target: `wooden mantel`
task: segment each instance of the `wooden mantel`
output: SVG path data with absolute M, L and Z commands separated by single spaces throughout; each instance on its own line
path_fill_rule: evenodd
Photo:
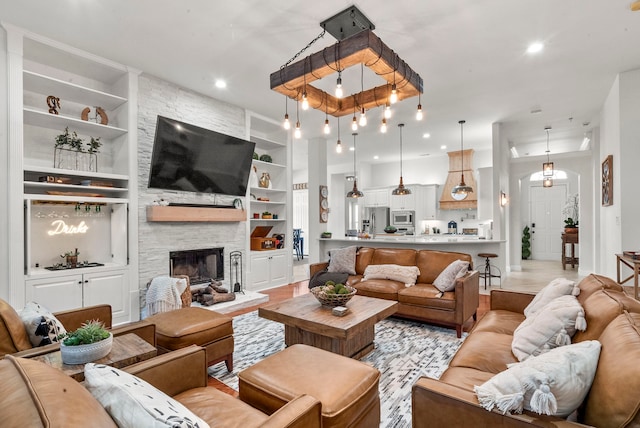
M 161 206 L 154 205 L 146 207 L 147 222 L 237 222 L 246 221 L 246 212 L 244 209 L 222 208 L 195 207 L 173 206 Z

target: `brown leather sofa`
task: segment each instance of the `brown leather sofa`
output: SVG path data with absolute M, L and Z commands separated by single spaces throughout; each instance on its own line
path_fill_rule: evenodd
M 499 372 L 506 370 L 508 364 L 518 362 L 510 349 L 514 330 L 525 318 L 523 312 L 533 297 L 531 294 L 492 289 L 490 310 L 476 324 L 439 380 L 422 377 L 412 388 L 412 423 L 415 428 L 428 427 L 470 426 L 477 427 L 522 427 L 526 426 L 557 427 L 591 426 L 604 428 L 640 426 L 640 399 L 637 392 L 640 388 L 640 367 L 637 362 L 640 355 L 640 302 L 626 295 L 621 286 L 611 279 L 603 276 L 592 274 L 580 281 L 580 294 L 578 298 L 585 311 L 588 329 L 576 333 L 571 342 L 598 339 L 602 345 L 597 371 L 589 393 L 577 412 L 570 416 L 571 421 L 525 411 L 521 414 L 501 414 L 498 410 L 488 411 L 480 406 L 474 392 L 474 385 L 480 385 Z
M 130 333 L 135 333 L 156 348 L 155 325 L 147 321 L 139 321 L 112 328 L 112 311 L 110 305 L 103 304 L 54 313 L 56 317 L 69 332 L 78 328 L 88 320 L 101 320 L 107 328 L 111 330 L 114 336 Z M 19 357 L 31 357 L 59 350 L 59 343 L 34 348 L 31 343 L 22 321 L 15 309 L 5 301 L 0 298 L 0 358 L 7 354 L 12 354 Z
M 471 317 L 475 319 L 479 301 L 479 273 L 474 271 L 456 280 L 455 291 L 445 292 L 440 298 L 440 292 L 431 284 L 450 263 L 456 260 L 468 261 L 472 267 L 473 260 L 469 254 L 431 250 L 424 250 L 362 247 L 357 250 L 355 268 L 356 274 L 348 277 L 347 284 L 356 288 L 359 295 L 398 301 L 399 305 L 395 316 L 456 327 L 457 336 L 461 337 L 463 324 Z M 407 287 L 401 282 L 384 279 L 362 280 L 365 269 L 368 265 L 378 265 L 381 264 L 395 264 L 405 266 L 418 266 L 420 273 L 415 286 Z M 311 276 L 327 267 L 328 262 L 309 265 Z
M 257 407 L 207 385 L 206 352 L 202 347 L 192 346 L 168 353 L 129 367 L 125 370 L 148 382 L 183 404 L 212 427 L 273 427 L 308 428 L 321 427 L 321 403 L 309 395 L 300 395 L 289 401 L 272 414 L 263 413 Z M 29 359 L 8 356 L 0 362 L 0 378 L 7 393 L 0 398 L 0 411 L 3 427 L 77 427 L 81 426 L 102 427 L 116 427 L 115 423 L 106 411 L 82 385 L 60 371 L 40 362 Z

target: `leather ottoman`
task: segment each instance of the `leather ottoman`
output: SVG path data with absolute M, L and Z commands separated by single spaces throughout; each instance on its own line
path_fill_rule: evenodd
M 164 353 L 183 348 L 194 344 L 205 348 L 208 365 L 224 361 L 229 372 L 233 371 L 233 356 L 234 344 L 232 318 L 207 309 L 192 307 L 187 307 L 167 312 L 159 313 L 145 319 L 156 325 L 156 340 L 159 353 Z
M 270 415 L 298 395 L 307 394 L 319 400 L 322 404 L 322 417 L 323 427 L 377 427 L 380 423 L 380 402 L 378 388 L 380 373 L 377 369 L 359 361 L 310 346 L 300 344 L 296 344 L 270 356 L 239 373 L 239 398 Z

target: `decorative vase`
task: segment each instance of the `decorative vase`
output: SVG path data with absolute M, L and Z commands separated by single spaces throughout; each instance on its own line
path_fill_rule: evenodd
M 577 234 L 579 230 L 578 227 L 565 227 L 564 232 L 570 234 Z
M 109 337 L 103 340 L 91 344 L 68 346 L 61 342 L 60 349 L 63 363 L 68 365 L 77 364 L 84 364 L 103 358 L 111 352 L 113 340 L 113 335 L 109 332 Z
M 270 182 L 270 177 L 269 173 L 265 172 L 263 172 L 262 175 L 259 180 L 259 187 L 264 188 L 269 188 Z

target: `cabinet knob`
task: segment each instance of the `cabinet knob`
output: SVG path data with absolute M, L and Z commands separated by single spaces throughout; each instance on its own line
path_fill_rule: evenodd
M 84 283 L 88 283 L 90 281 L 88 280 L 84 280 Z
M 81 285 L 82 283 L 82 281 L 78 281 L 78 284 Z

